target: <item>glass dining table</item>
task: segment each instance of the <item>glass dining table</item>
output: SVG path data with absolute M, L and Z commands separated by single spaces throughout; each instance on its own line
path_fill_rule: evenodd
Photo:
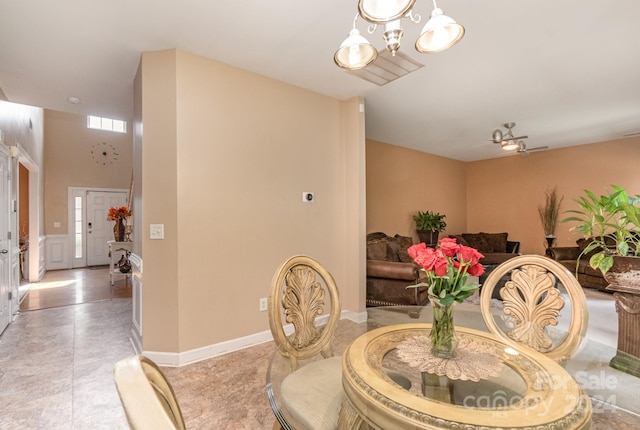
M 411 358 L 423 337 L 428 336 L 432 319 L 431 307 L 386 307 L 366 308 L 367 320 L 359 323 L 346 319 L 341 320 L 334 341 L 334 354 L 343 356 L 343 384 L 346 400 L 340 413 L 342 422 L 349 422 L 349 428 L 465 428 L 585 428 L 640 428 L 640 379 L 609 367 L 608 362 L 616 353 L 616 348 L 585 337 L 577 351 L 565 362 L 557 363 L 538 353 L 504 348 L 498 338 L 489 333 L 478 304 L 470 300 L 456 307 L 455 322 L 461 349 L 479 345 L 499 358 L 498 362 L 482 361 L 461 366 L 470 374 L 464 377 L 448 375 L 446 371 L 422 368 Z M 266 381 L 267 394 L 278 423 L 283 429 L 305 429 L 287 409 L 281 390 L 281 383 L 291 371 L 289 360 L 275 351 L 270 361 Z M 558 326 L 552 328 L 551 337 L 560 340 L 565 333 L 562 319 Z M 385 373 L 390 369 L 409 383 L 399 384 Z M 492 310 L 498 318 L 503 314 L 498 300 Z

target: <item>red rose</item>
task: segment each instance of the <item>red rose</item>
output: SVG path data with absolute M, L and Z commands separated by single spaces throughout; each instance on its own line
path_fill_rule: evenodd
M 475 249 L 464 245 L 460 245 L 460 247 L 458 251 L 457 256 L 461 263 L 473 265 L 477 264 L 479 261 L 479 259 L 485 256 L 479 252 Z
M 433 270 L 433 267 L 436 260 L 436 254 L 435 250 L 431 248 L 427 248 L 424 243 L 419 243 L 421 244 L 414 245 L 407 250 L 408 254 L 413 258 L 416 263 L 424 269 L 428 271 Z
M 418 254 L 425 251 L 426 249 L 426 244 L 424 243 L 418 243 L 420 244 L 413 245 L 407 249 L 407 252 L 411 258 L 415 259 Z
M 438 257 L 435 259 L 434 268 L 436 276 L 445 276 L 447 272 L 448 262 L 447 258 L 443 257 Z
M 442 238 L 439 243 L 439 248 L 445 256 L 450 257 L 454 257 L 458 251 L 461 245 L 457 244 L 455 238 Z
M 479 263 L 473 265 L 469 267 L 467 273 L 472 276 L 481 276 L 485 271 L 484 267 L 480 264 Z

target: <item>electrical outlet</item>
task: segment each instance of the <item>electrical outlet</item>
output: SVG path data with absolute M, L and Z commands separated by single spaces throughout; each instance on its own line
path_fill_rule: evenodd
M 259 308 L 260 312 L 262 312 L 267 311 L 268 305 L 267 299 L 266 297 L 264 298 L 260 298 L 259 304 Z

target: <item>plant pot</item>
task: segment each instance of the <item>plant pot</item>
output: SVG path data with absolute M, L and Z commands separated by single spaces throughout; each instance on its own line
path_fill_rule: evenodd
M 547 236 L 545 237 L 547 244 L 547 248 L 551 248 L 552 247 L 555 240 L 555 236 Z
M 427 246 L 435 246 L 438 242 L 439 233 L 438 231 L 430 230 L 416 230 L 417 233 L 419 238 L 420 242 L 424 242 Z
M 614 263 L 611 269 L 604 276 L 608 283 L 607 290 L 615 291 L 614 296 L 616 303 L 616 311 L 618 315 L 618 343 L 616 356 L 611 359 L 610 366 L 630 374 L 640 377 L 640 257 L 614 257 Z

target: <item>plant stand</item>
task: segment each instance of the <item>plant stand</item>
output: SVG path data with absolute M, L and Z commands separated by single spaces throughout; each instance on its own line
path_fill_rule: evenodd
M 607 290 L 615 291 L 614 295 L 618 317 L 618 341 L 617 352 L 610 362 L 610 366 L 629 374 L 640 377 L 640 271 L 636 270 L 634 265 L 640 263 L 640 258 L 617 257 L 613 269 L 604 276 L 609 283 Z M 628 264 L 624 271 L 614 272 L 616 265 L 623 262 Z

